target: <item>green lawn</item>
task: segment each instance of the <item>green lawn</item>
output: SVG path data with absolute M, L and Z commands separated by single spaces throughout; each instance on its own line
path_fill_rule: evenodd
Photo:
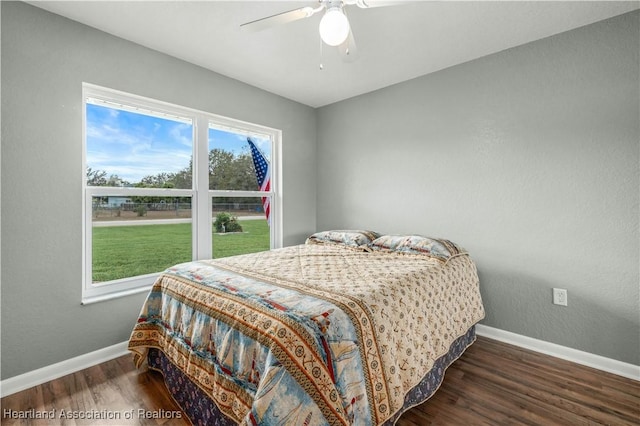
M 101 282 L 162 271 L 175 264 L 192 260 L 191 239 L 191 224 L 180 224 L 150 225 L 99 227 L 93 228 L 93 282 Z M 239 222 L 243 228 L 244 233 L 222 234 L 213 233 L 213 257 L 218 258 L 247 253 L 268 250 L 270 246 L 269 228 L 266 220 L 247 220 Z

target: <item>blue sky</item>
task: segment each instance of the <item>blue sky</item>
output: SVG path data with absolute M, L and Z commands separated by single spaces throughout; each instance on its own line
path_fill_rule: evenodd
M 164 172 L 168 173 L 177 172 L 188 167 L 192 154 L 192 125 L 188 123 L 111 108 L 87 103 L 86 148 L 87 167 L 97 170 L 107 171 L 107 176 L 116 175 L 122 179 L 131 183 L 139 182 L 143 177 Z M 245 135 L 209 128 L 209 149 L 218 148 L 233 152 L 237 154 L 249 150 Z M 270 157 L 270 143 L 268 139 L 252 138 L 268 159 Z

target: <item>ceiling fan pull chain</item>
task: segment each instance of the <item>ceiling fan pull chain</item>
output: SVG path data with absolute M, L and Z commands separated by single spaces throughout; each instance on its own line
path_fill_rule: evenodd
M 323 60 L 322 62 L 323 56 L 323 42 L 321 38 L 320 41 L 320 61 L 319 68 L 321 72 L 324 69 L 323 64 Z

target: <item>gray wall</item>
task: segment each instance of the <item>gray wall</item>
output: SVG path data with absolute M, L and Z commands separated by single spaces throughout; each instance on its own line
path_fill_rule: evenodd
M 418 233 L 449 238 L 468 248 L 479 266 L 488 325 L 639 365 L 639 140 L 638 13 L 633 13 L 481 59 L 350 100 L 315 110 L 21 3 L 2 2 L 2 135 L 1 160 L 2 219 L 1 322 L 2 380 L 126 340 L 144 298 L 144 294 L 80 307 L 82 238 L 81 85 L 84 81 L 268 126 L 283 129 L 285 245 L 300 243 L 313 230 L 340 227 L 367 227 L 390 233 Z M 551 287 L 569 289 L 569 308 L 551 305 Z
M 284 245 L 299 243 L 315 229 L 315 177 L 316 113 L 313 109 L 109 35 L 22 3 L 2 2 L 2 153 L 1 158 L 2 230 L 1 370 L 4 379 L 124 341 L 128 338 L 144 298 L 143 294 L 81 307 L 82 186 L 81 83 L 87 82 L 280 129 L 283 133 Z
M 318 116 L 318 229 L 364 227 L 388 233 L 415 233 L 452 239 L 467 248 L 478 265 L 486 312 L 486 325 L 634 364 L 640 364 L 639 239 L 640 92 L 639 69 L 639 15 L 638 11 L 512 49 L 319 109 Z M 552 286 L 568 289 L 568 308 L 552 305 Z

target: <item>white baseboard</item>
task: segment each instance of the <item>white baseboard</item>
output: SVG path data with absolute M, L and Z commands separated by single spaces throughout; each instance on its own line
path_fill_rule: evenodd
M 12 394 L 47 382 L 58 378 L 96 365 L 119 357 L 128 353 L 127 348 L 129 342 L 123 342 L 86 354 L 76 357 L 51 365 L 26 373 L 0 381 L 0 396 L 4 397 Z
M 476 324 L 476 331 L 478 335 L 496 340 L 555 357 L 600 370 L 635 380 L 640 381 L 640 366 L 619 361 L 552 343 L 525 336 L 480 324 Z
M 490 338 L 537 352 L 542 353 L 631 379 L 640 381 L 640 366 L 630 364 L 555 344 L 487 326 L 478 323 L 476 330 L 478 335 Z M 0 396 L 4 397 L 58 378 L 96 365 L 127 354 L 127 348 L 128 342 L 123 342 L 96 351 L 0 381 Z

